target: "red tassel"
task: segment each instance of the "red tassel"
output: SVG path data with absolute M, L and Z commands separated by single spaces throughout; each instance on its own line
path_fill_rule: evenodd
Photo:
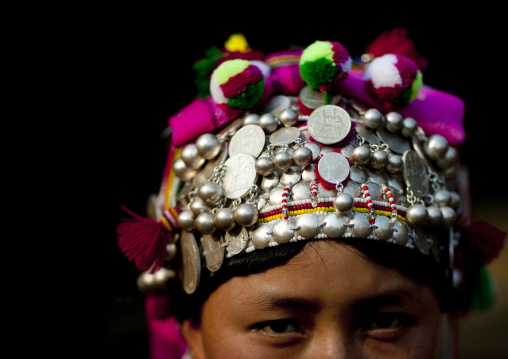
M 484 221 L 477 221 L 465 227 L 463 231 L 463 235 L 468 238 L 471 245 L 471 255 L 473 256 L 472 260 L 478 265 L 483 266 L 491 262 L 498 257 L 504 247 L 504 242 L 506 237 L 506 233 Z
M 144 218 L 137 215 L 122 207 L 127 212 L 135 218 L 125 218 L 121 224 L 117 227 L 118 243 L 121 250 L 130 261 L 134 261 L 135 266 L 138 270 L 145 271 L 152 267 L 151 272 L 152 273 L 161 268 L 165 261 L 166 257 L 166 246 L 170 235 L 160 223 L 150 218 Z

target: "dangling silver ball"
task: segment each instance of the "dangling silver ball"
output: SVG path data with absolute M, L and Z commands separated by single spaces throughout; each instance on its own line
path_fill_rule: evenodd
M 432 227 L 438 227 L 442 225 L 443 221 L 443 214 L 441 210 L 441 209 L 434 205 L 427 207 L 428 213 L 429 215 L 427 224 Z
M 296 149 L 293 154 L 293 161 L 297 164 L 301 166 L 305 166 L 311 163 L 313 158 L 313 154 L 311 149 L 307 147 L 303 146 Z
M 400 171 L 403 168 L 404 164 L 401 156 L 397 155 L 392 155 L 388 157 L 387 163 L 385 168 L 391 173 L 396 173 Z
M 375 108 L 370 108 L 372 109 L 367 110 L 364 115 L 364 121 L 366 126 L 371 129 L 376 129 L 380 128 L 383 124 L 384 120 L 381 112 Z
M 455 223 L 456 217 L 456 213 L 451 207 L 443 206 L 445 207 L 440 207 L 441 212 L 442 210 L 443 218 L 443 223 L 444 227 L 448 228 L 452 228 Z
M 266 114 L 261 115 L 258 120 L 257 123 L 259 126 L 263 128 L 266 133 L 270 133 L 274 132 L 277 128 L 278 127 L 278 123 L 276 118 L 273 114 L 269 113 L 264 113 Z
M 281 171 L 285 171 L 291 167 L 293 162 L 293 158 L 287 152 L 283 151 L 278 151 L 274 156 L 273 162 L 277 168 L 283 170 Z
M 436 135 L 431 136 L 425 143 L 424 149 L 427 155 L 432 159 L 437 161 L 438 160 L 444 158 L 448 150 L 448 141 L 441 135 Z
M 249 204 L 240 204 L 234 211 L 234 215 L 236 223 L 243 227 L 249 227 L 257 223 L 258 219 L 258 212 L 256 208 Z
M 298 121 L 298 116 L 297 112 L 290 108 L 288 108 L 281 111 L 278 116 L 279 120 L 282 124 L 283 126 L 288 127 L 295 125 Z
M 205 133 L 199 137 L 196 142 L 196 147 L 200 156 L 208 160 L 215 158 L 219 154 L 220 150 L 220 144 L 216 136 L 209 133 Z
M 195 216 L 192 211 L 188 210 L 183 210 L 185 211 L 180 212 L 177 219 L 178 225 L 184 230 L 188 232 L 192 232 L 195 228 Z
M 361 164 L 366 164 L 370 161 L 372 154 L 371 150 L 368 147 L 364 146 L 357 146 L 353 151 L 351 157 L 352 161 L 356 164 L 363 165 Z
M 190 144 L 186 146 L 185 146 L 183 150 L 182 149 L 181 157 L 185 163 L 187 167 L 194 169 L 198 169 L 204 164 L 206 160 L 202 157 L 200 155 L 195 144 Z
M 255 168 L 257 173 L 261 175 L 266 176 L 270 175 L 274 171 L 275 167 L 275 165 L 272 159 L 268 157 L 260 157 L 256 160 L 255 164 Z
M 418 127 L 416 120 L 410 117 L 405 117 L 402 123 L 402 128 L 401 132 L 403 136 L 407 137 L 411 137 L 415 134 Z
M 214 216 L 214 223 L 217 228 L 224 231 L 228 231 L 232 230 L 235 226 L 236 225 L 234 211 L 229 208 L 226 207 L 218 209 Z
M 451 196 L 450 192 L 444 189 L 436 191 L 433 196 L 434 200 L 434 203 L 439 207 L 446 206 L 450 206 L 451 202 Z
M 338 195 L 333 199 L 333 205 L 336 210 L 341 213 L 345 213 L 349 212 L 353 209 L 354 203 L 354 199 L 351 195 L 344 193 L 342 193 Z
M 243 126 L 245 126 L 251 124 L 257 124 L 258 119 L 259 121 L 259 116 L 260 115 L 251 113 L 252 114 L 248 114 L 244 117 L 242 122 Z
M 214 216 L 212 213 L 206 212 L 202 212 L 196 217 L 195 224 L 196 228 L 200 233 L 205 234 L 209 234 L 213 233 L 216 229 L 215 225 L 214 224 Z
M 388 155 L 385 151 L 379 150 L 372 152 L 372 156 L 370 162 L 371 166 L 377 169 L 380 169 L 385 167 L 388 163 Z
M 210 212 L 211 208 L 198 196 L 192 199 L 189 207 L 193 214 L 196 216 L 203 212 Z
M 172 168 L 174 172 L 178 177 L 184 181 L 185 181 L 189 180 L 195 176 L 196 172 L 196 171 L 190 168 L 189 169 L 181 157 L 174 162 Z
M 265 224 L 263 224 L 255 230 L 252 234 L 252 236 L 251 241 L 255 248 L 258 249 L 262 249 L 268 246 L 269 243 L 271 238 L 271 230 L 269 226 Z
M 406 220 L 410 225 L 415 226 L 421 226 L 425 224 L 427 222 L 429 214 L 427 208 L 419 204 L 413 204 L 407 209 L 406 214 Z
M 198 196 L 208 205 L 212 205 L 218 202 L 223 198 L 224 194 L 222 187 L 218 184 L 214 182 L 206 182 L 199 188 L 198 192 Z
M 386 121 L 385 128 L 389 131 L 393 133 L 396 133 L 402 130 L 403 124 L 403 116 L 396 112 L 390 112 L 384 117 L 386 117 Z

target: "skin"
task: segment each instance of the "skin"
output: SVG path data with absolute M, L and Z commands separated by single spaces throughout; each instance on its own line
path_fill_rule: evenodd
M 201 323 L 194 326 L 189 320 L 183 323 L 182 330 L 196 359 L 207 358 L 389 358 L 433 358 L 436 348 L 441 314 L 437 300 L 430 287 L 413 281 L 394 269 L 380 266 L 369 261 L 352 247 L 329 241 L 315 241 L 307 245 L 304 250 L 284 265 L 244 277 L 235 277 L 220 286 L 203 305 Z

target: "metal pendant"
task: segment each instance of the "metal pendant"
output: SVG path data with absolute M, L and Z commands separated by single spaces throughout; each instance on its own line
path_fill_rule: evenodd
M 407 186 L 409 186 L 413 192 L 414 196 L 421 197 L 427 195 L 429 188 L 429 182 L 428 178 L 427 169 L 424 161 L 418 155 L 414 150 L 408 150 L 403 154 L 402 159 L 404 164 L 403 173 Z
M 279 145 L 290 144 L 294 142 L 300 138 L 300 129 L 296 127 L 284 127 L 274 132 L 270 135 L 269 140 L 270 144 L 275 145 Z
M 231 157 L 235 156 L 239 154 L 250 154 L 256 159 L 262 151 L 264 147 L 265 143 L 265 135 L 264 131 L 260 126 L 251 124 L 253 125 L 247 125 L 241 128 L 235 133 L 231 139 L 229 146 L 229 153 Z
M 355 127 L 356 132 L 362 137 L 364 138 L 366 142 L 370 144 L 381 145 L 381 141 L 378 136 L 374 132 L 370 131 L 367 127 L 361 124 L 357 123 Z
M 349 114 L 341 107 L 333 105 L 325 105 L 314 110 L 309 117 L 307 124 L 308 130 L 311 136 L 317 141 L 324 144 L 333 144 L 341 141 L 348 135 L 351 129 L 351 120 Z
M 247 242 L 248 233 L 245 227 L 234 228 L 232 231 L 227 232 L 225 236 L 225 241 L 229 244 L 226 248 L 228 253 L 231 255 L 235 255 L 239 253 L 245 249 Z
M 212 272 L 219 270 L 223 262 L 224 256 L 223 238 L 215 232 L 212 234 L 202 236 L 202 244 L 204 255 L 205 260 L 205 264 L 208 270 Z
M 308 86 L 302 88 L 299 94 L 299 98 L 302 104 L 306 107 L 311 109 L 315 109 L 321 106 L 325 105 L 324 93 L 314 90 Z M 339 94 L 334 96 L 330 96 L 329 100 L 332 105 L 338 103 L 341 97 Z
M 182 231 L 180 239 L 180 248 L 182 255 L 182 264 L 183 268 L 182 279 L 184 291 L 188 294 L 193 294 L 199 285 L 201 268 L 201 262 L 199 250 L 195 237 L 191 232 Z
M 240 198 L 247 194 L 252 186 L 256 182 L 257 174 L 255 167 L 255 160 L 253 156 L 249 154 L 238 154 L 232 157 L 231 157 L 224 163 L 225 169 L 222 186 L 225 192 L 227 198 L 232 199 Z
M 387 144 L 390 150 L 398 154 L 402 154 L 411 148 L 411 144 L 408 140 L 401 137 L 399 135 L 388 132 L 384 127 L 380 127 L 377 131 L 377 134 L 383 143 Z
M 261 114 L 270 113 L 277 117 L 279 116 L 280 112 L 290 107 L 291 105 L 291 99 L 287 96 L 281 95 L 277 95 L 270 98 L 270 99 L 266 104 Z

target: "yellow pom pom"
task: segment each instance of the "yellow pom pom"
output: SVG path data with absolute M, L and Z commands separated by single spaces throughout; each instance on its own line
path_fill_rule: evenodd
M 234 34 L 229 37 L 229 38 L 225 43 L 225 47 L 228 51 L 235 52 L 245 53 L 249 51 L 250 51 L 250 49 L 246 40 L 246 39 L 243 34 Z

